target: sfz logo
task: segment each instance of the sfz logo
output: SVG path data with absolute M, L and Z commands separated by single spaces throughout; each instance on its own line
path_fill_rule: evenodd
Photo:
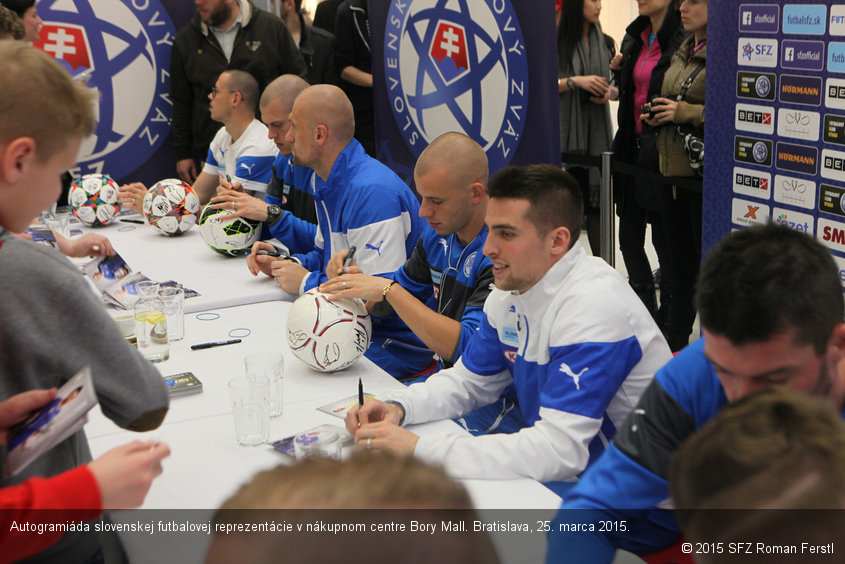
M 396 124 L 409 150 L 417 157 L 431 141 L 443 133 L 454 131 L 462 132 L 475 140 L 485 149 L 493 171 L 508 164 L 518 146 L 526 118 L 529 87 L 525 44 L 518 20 L 509 0 L 486 0 L 473 2 L 442 0 L 390 0 L 384 43 L 384 67 L 389 98 Z
M 82 0 L 41 0 L 38 5 L 39 15 L 45 22 L 38 41 L 34 45 L 53 57 L 73 75 L 87 77 L 87 84 L 99 92 L 98 123 L 95 135 L 83 142 L 77 167 L 73 172 L 77 174 L 106 173 L 115 178 L 125 177 L 151 157 L 163 142 L 170 130 L 171 102 L 168 94 L 169 78 L 167 67 L 176 30 L 159 0 L 149 0 L 126 2 L 119 0 L 99 0 L 95 3 Z

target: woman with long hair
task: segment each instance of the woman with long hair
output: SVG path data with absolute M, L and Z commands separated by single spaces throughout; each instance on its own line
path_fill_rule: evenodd
M 667 315 L 665 332 L 671 349 L 676 352 L 687 345 L 696 314 L 693 302 L 694 288 L 700 263 L 702 198 L 700 177 L 690 164 L 681 134 L 676 129 L 676 124 L 686 124 L 703 133 L 705 109 L 705 78 L 707 15 L 708 0 L 678 0 L 683 28 L 690 34 L 674 54 L 664 76 L 662 87 L 663 96 L 655 97 L 652 102 L 653 117 L 647 119 L 648 124 L 659 128 L 658 143 L 660 173 L 666 178 L 666 184 L 662 191 L 663 223 L 666 236 L 668 256 L 667 268 L 671 269 L 672 301 Z M 698 190 L 675 187 L 672 179 L 680 177 L 698 184 Z M 683 89 L 682 100 L 676 99 Z
M 610 66 L 619 73 L 618 129 L 613 144 L 614 157 L 618 167 L 627 165 L 628 171 L 614 175 L 614 184 L 619 220 L 619 243 L 631 285 L 661 326 L 671 297 L 667 289 L 671 283 L 666 271 L 662 271 L 661 288 L 661 308 L 657 307 L 652 269 L 644 248 L 647 222 L 652 224 L 652 241 L 662 268 L 666 257 L 665 241 L 660 214 L 660 185 L 653 180 L 659 177 L 658 155 L 656 146 L 657 130 L 642 122 L 643 107 L 662 92 L 663 77 L 673 54 L 684 38 L 679 14 L 673 5 L 674 0 L 637 0 L 639 15 L 627 28 L 620 52 Z
M 599 21 L 602 5 L 600 0 L 563 0 L 562 15 L 558 33 L 558 49 L 561 149 L 563 153 L 580 153 L 591 156 L 597 156 L 609 149 L 612 141 L 612 130 L 608 101 L 615 89 L 611 87 L 607 79 L 610 62 L 615 54 L 615 45 L 612 38 L 603 33 Z M 566 166 L 567 171 L 578 181 L 583 196 L 589 242 L 594 255 L 600 254 L 600 175 L 597 167 Z

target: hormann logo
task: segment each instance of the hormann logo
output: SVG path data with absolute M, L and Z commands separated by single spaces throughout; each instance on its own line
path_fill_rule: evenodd
M 817 221 L 817 229 L 823 243 L 831 249 L 841 252 L 845 252 L 845 225 L 837 221 L 832 221 L 826 218 L 820 217 Z
M 734 167 L 733 172 L 733 192 L 740 194 L 768 200 L 770 197 L 770 192 L 771 176 L 768 172 L 758 171 L 741 167 Z
M 774 109 L 770 107 L 760 106 L 745 104 L 737 104 L 735 112 L 735 129 L 757 133 L 770 134 L 774 133 Z
M 783 142 L 777 142 L 776 159 L 776 167 L 779 169 L 814 175 L 817 171 L 818 149 L 813 147 Z
M 819 35 L 824 35 L 827 21 L 827 6 L 822 4 L 809 5 L 809 4 L 788 4 L 783 6 L 783 32 L 788 34 Z
M 828 149 L 823 149 L 821 156 L 821 176 L 827 178 L 842 182 L 845 182 L 845 152 Z
M 822 79 L 819 77 L 814 77 L 783 74 L 780 79 L 779 100 L 783 102 L 806 105 L 817 106 L 821 104 L 822 84 Z
M 773 192 L 775 201 L 781 203 L 787 204 L 807 209 L 813 209 L 815 206 L 816 183 L 811 180 L 795 177 L 780 175 L 776 175 L 774 181 L 774 188 Z
M 741 4 L 739 8 L 740 17 L 739 20 L 739 30 L 742 32 L 775 33 L 779 31 L 779 18 L 780 7 L 775 4 Z

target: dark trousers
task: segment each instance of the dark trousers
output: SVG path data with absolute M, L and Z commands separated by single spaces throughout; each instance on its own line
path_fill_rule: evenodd
M 664 229 L 668 256 L 665 264 L 661 261 L 661 267 L 670 273 L 672 300 L 667 316 L 665 330 L 670 349 L 674 352 L 682 349 L 688 344 L 696 314 L 694 303 L 695 284 L 697 279 L 701 258 L 701 231 L 702 193 L 694 191 L 671 187 L 664 192 L 662 221 Z

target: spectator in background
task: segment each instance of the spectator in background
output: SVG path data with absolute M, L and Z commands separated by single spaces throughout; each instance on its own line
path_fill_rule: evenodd
M 172 131 L 177 174 L 184 181 L 192 185 L 197 177 L 199 164 L 206 157 L 209 145 L 219 127 L 208 114 L 208 98 L 215 81 L 224 70 L 235 68 L 247 70 L 259 81 L 259 93 L 271 80 L 285 73 L 292 73 L 307 79 L 307 69 L 300 53 L 290 34 L 278 17 L 256 8 L 251 0 L 195 0 L 197 11 L 189 23 L 177 33 L 171 53 L 170 76 L 170 95 L 173 101 Z
M 366 531 L 361 533 L 309 532 L 296 528 L 283 534 L 265 533 L 243 533 L 215 534 L 205 560 L 206 564 L 260 564 L 277 561 L 282 553 L 285 561 L 303 564 L 319 564 L 349 560 L 378 564 L 393 564 L 398 561 L 419 564 L 434 562 L 442 564 L 483 563 L 498 564 L 499 560 L 487 533 L 473 531 L 457 532 L 439 530 L 434 536 L 413 531 L 380 533 L 369 528 L 371 523 L 408 522 L 412 520 L 440 523 L 442 519 L 472 523 L 479 519 L 465 488 L 440 469 L 411 458 L 376 452 L 356 452 L 348 460 L 338 461 L 326 458 L 308 458 L 290 466 L 284 465 L 257 474 L 224 503 L 214 517 L 214 530 L 246 520 L 252 522 L 277 521 L 282 514 L 298 523 L 324 522 L 328 525 L 358 523 L 365 524 Z
M 311 84 L 325 83 L 338 85 L 339 79 L 334 64 L 335 39 L 333 35 L 319 27 L 315 28 L 307 24 L 301 12 L 301 0 L 280 0 L 280 17 L 290 32 L 294 42 L 298 46 L 308 71 L 308 79 Z
M 355 121 L 355 138 L 359 141 L 370 156 L 376 157 L 373 90 L 373 78 L 371 72 L 370 27 L 366 0 L 347 0 L 338 7 L 335 25 L 336 46 L 335 64 L 340 74 L 341 86 L 353 105 Z
M 663 227 L 666 240 L 666 263 L 661 263 L 661 268 L 667 273 L 672 299 L 666 314 L 665 331 L 671 351 L 679 351 L 688 344 L 696 314 L 693 302 L 695 282 L 698 274 L 701 255 L 702 182 L 698 173 L 691 168 L 683 139 L 676 129 L 676 124 L 692 125 L 703 139 L 705 107 L 705 78 L 707 15 L 708 0 L 679 0 L 683 28 L 690 34 L 674 54 L 665 73 L 661 92 L 666 95 L 655 97 L 652 102 L 653 117 L 645 116 L 647 124 L 659 129 L 658 144 L 660 172 L 666 179 L 666 185 L 660 189 Z M 672 186 L 672 178 L 681 177 L 697 185 L 697 189 Z M 682 100 L 676 99 L 684 89 Z
M 322 0 L 316 7 L 313 25 L 323 29 L 335 35 L 335 25 L 336 15 L 338 8 L 343 2 L 343 0 Z
M 598 156 L 610 149 L 612 138 L 612 126 L 608 101 L 611 97 L 611 88 L 607 80 L 610 62 L 615 55 L 615 45 L 612 38 L 602 32 L 599 21 L 602 5 L 601 0 L 566 0 L 563 4 L 564 13 L 558 30 L 557 41 L 559 68 L 558 84 L 561 149 L 562 153 L 579 153 L 585 156 Z M 588 238 L 593 255 L 600 256 L 600 193 L 601 177 L 598 168 L 564 164 L 564 168 L 576 179 L 582 192 Z
M 36 0 L 0 0 L 0 5 L 14 12 L 24 27 L 24 33 L 22 37 L 16 38 L 29 43 L 35 42 L 39 39 L 39 35 L 43 22 L 37 13 Z
M 629 165 L 627 172 L 615 174 L 614 182 L 619 218 L 619 243 L 631 285 L 663 329 L 663 316 L 670 300 L 667 272 L 663 271 L 661 279 L 661 306 L 658 312 L 652 269 L 644 248 L 647 222 L 652 225 L 652 239 L 661 267 L 668 260 L 660 210 L 660 185 L 654 181 L 659 172 L 656 129 L 642 124 L 642 106 L 661 93 L 663 77 L 672 56 L 684 37 L 679 14 L 672 5 L 675 0 L 644 0 L 638 2 L 639 16 L 627 27 L 620 54 L 614 57 L 611 68 L 619 74 L 618 128 L 613 144 L 614 157 L 618 165 Z
M 8 8 L 0 4 L 0 40 L 19 40 L 23 38 L 25 34 L 25 29 L 22 22 L 15 13 Z

